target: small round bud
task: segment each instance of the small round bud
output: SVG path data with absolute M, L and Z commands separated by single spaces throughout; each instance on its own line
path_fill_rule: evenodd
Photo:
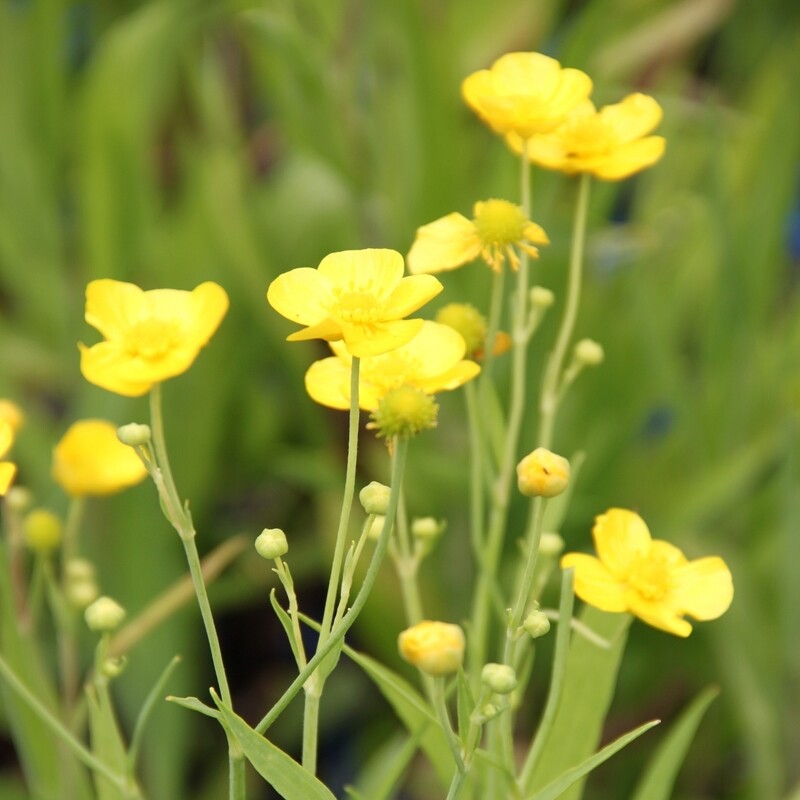
M 119 657 L 106 659 L 101 666 L 101 671 L 104 676 L 111 679 L 115 678 L 121 674 L 127 665 L 127 658 L 123 656 Z
M 380 539 L 385 523 L 385 516 L 381 515 L 375 515 L 373 520 L 371 522 L 367 532 L 367 536 L 370 540 L 377 541 Z
M 65 577 L 67 581 L 76 580 L 94 580 L 96 574 L 94 565 L 86 559 L 82 558 L 70 558 L 65 565 Z
M 435 539 L 439 537 L 446 527 L 446 523 L 429 516 L 428 517 L 414 518 L 411 524 L 411 533 L 416 538 L 426 540 Z
M 517 679 L 515 671 L 511 666 L 497 663 L 487 663 L 483 668 L 481 674 L 481 680 L 484 685 L 494 693 L 502 695 L 510 694 L 517 687 Z
M 523 622 L 523 627 L 528 634 L 534 639 L 543 636 L 549 632 L 550 628 L 550 622 L 546 615 L 540 610 L 536 608 L 529 613 Z
M 359 499 L 364 509 L 367 514 L 384 515 L 387 513 L 391 492 L 391 488 L 375 481 L 372 481 L 366 486 L 362 488 L 359 494 Z
M 372 412 L 370 427 L 376 429 L 379 437 L 390 439 L 395 438 L 408 439 L 425 430 L 436 427 L 437 423 L 438 406 L 433 397 L 407 383 L 397 388 L 388 391 L 380 401 L 376 410 Z
M 99 589 L 94 580 L 78 580 L 67 583 L 65 589 L 65 594 L 68 601 L 72 606 L 78 609 L 84 609 L 96 600 L 99 595 Z
M 533 497 L 540 496 L 549 498 L 559 495 L 567 488 L 570 472 L 569 462 L 564 458 L 544 448 L 537 448 L 518 463 L 517 470 L 519 491 L 524 495 Z
M 23 522 L 23 539 L 30 550 L 40 553 L 49 553 L 58 548 L 62 539 L 62 522 L 54 513 L 46 509 L 39 508 L 32 511 L 26 516 Z
M 475 722 L 481 725 L 494 718 L 503 710 L 493 703 L 486 703 L 473 711 L 472 718 Z
M 121 426 L 117 430 L 117 438 L 124 444 L 133 447 L 147 445 L 151 440 L 151 428 L 146 424 L 131 423 Z
M 126 612 L 118 603 L 109 597 L 103 595 L 86 608 L 84 615 L 88 626 L 92 631 L 99 632 L 108 632 L 117 628 L 124 619 Z
M 399 653 L 404 659 L 425 673 L 436 676 L 442 676 L 455 673 L 462 664 L 465 647 L 465 638 L 462 629 L 457 625 L 434 621 L 423 621 L 400 633 L 398 640 Z
M 440 308 L 436 315 L 436 321 L 452 328 L 460 334 L 465 342 L 467 354 L 472 354 L 484 348 L 487 331 L 487 322 L 485 318 L 474 306 L 464 303 L 451 303 Z
M 29 507 L 33 500 L 32 494 L 27 488 L 20 486 L 14 486 L 9 489 L 5 496 L 5 504 L 9 509 L 18 513 L 22 513 Z
M 531 305 L 540 309 L 545 309 L 551 307 L 555 300 L 555 296 L 552 291 L 544 287 L 539 286 L 535 286 L 530 289 L 529 296 Z
M 574 354 L 575 361 L 585 366 L 596 366 L 603 362 L 604 356 L 604 351 L 601 345 L 592 339 L 585 338 L 581 340 L 575 345 Z
M 267 560 L 273 560 L 283 556 L 288 552 L 288 544 L 286 536 L 282 530 L 277 528 L 273 529 L 265 528 L 255 541 L 255 548 L 258 554 L 263 558 Z
M 554 558 L 561 554 L 565 545 L 563 538 L 557 533 L 553 532 L 543 532 L 540 539 L 539 548 L 539 553 L 546 557 Z

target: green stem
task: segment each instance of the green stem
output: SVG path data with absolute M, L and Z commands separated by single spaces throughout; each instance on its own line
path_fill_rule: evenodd
M 417 578 L 419 563 L 419 558 L 413 552 L 404 498 L 402 493 L 399 502 L 396 524 L 397 535 L 393 538 L 397 545 L 397 552 L 394 559 L 396 570 L 400 584 L 407 624 L 411 626 L 421 621 L 424 617 L 423 606 Z
M 562 370 L 569 344 L 573 334 L 580 300 L 588 209 L 591 180 L 590 174 L 582 174 L 580 181 L 571 244 L 567 297 L 564 313 L 553 350 L 549 359 L 543 382 L 540 403 L 540 420 L 538 446 L 549 448 L 552 443 L 555 420 L 560 398 L 559 391 Z
M 474 555 L 477 559 L 482 551 L 484 544 L 484 479 L 486 450 L 483 445 L 483 437 L 477 396 L 473 380 L 464 385 L 465 391 L 470 447 L 470 519 L 471 541 Z
M 229 751 L 228 755 L 229 765 L 229 800 L 246 800 L 246 761 L 243 753 L 238 743 L 233 736 L 229 736 Z
M 320 645 L 312 658 L 266 715 L 262 719 L 254 729 L 262 735 L 284 710 L 325 657 L 339 644 L 362 610 L 373 587 L 386 551 L 392 527 L 390 523 L 395 517 L 405 467 L 408 445 L 406 439 L 394 442 L 393 455 L 392 484 L 389 504 L 386 517 L 387 521 L 376 546 L 361 587 L 350 609 L 332 629 L 325 643 Z
M 432 700 L 437 717 L 445 736 L 458 773 L 465 773 L 465 767 L 461 751 L 461 743 L 454 731 L 450 719 L 445 698 L 445 692 L 444 677 L 435 675 L 432 686 Z

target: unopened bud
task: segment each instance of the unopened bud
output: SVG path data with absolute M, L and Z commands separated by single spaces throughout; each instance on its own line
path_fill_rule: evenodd
M 122 426 L 117 429 L 117 438 L 124 444 L 133 447 L 147 445 L 151 440 L 151 429 L 147 424 L 130 423 Z
M 527 496 L 553 497 L 560 494 L 567 488 L 570 472 L 569 462 L 563 457 L 556 454 L 545 448 L 540 447 L 522 459 L 517 466 L 518 486 L 521 493 Z
M 398 646 L 401 656 L 407 661 L 429 675 L 442 676 L 455 673 L 462 664 L 465 647 L 465 639 L 463 631 L 458 625 L 434 621 L 423 621 L 401 632 L 398 638 Z
M 541 309 L 546 309 L 553 305 L 555 298 L 554 292 L 544 287 L 538 286 L 531 287 L 529 294 L 529 299 L 532 306 Z
M 108 678 L 115 678 L 122 673 L 127 665 L 127 658 L 123 656 L 119 657 L 106 659 L 101 666 L 101 670 L 103 675 Z
M 20 486 L 14 486 L 9 489 L 5 496 L 5 504 L 9 509 L 18 513 L 24 512 L 30 505 L 33 500 L 32 494 L 27 488 Z
M 563 538 L 558 533 L 552 532 L 543 532 L 540 539 L 539 548 L 539 553 L 544 556 L 554 558 L 561 554 L 565 545 Z
M 367 514 L 384 515 L 387 513 L 391 492 L 391 488 L 375 481 L 372 481 L 366 486 L 362 488 L 359 494 L 359 499 L 364 509 Z
M 429 540 L 439 537 L 446 527 L 446 523 L 429 516 L 428 517 L 414 518 L 411 524 L 411 533 L 415 538 Z
M 594 340 L 586 338 L 581 340 L 575 345 L 574 354 L 575 361 L 586 366 L 595 366 L 601 364 L 604 358 L 604 351 L 601 345 Z
M 96 600 L 89 606 L 85 609 L 85 618 L 88 626 L 92 631 L 99 632 L 108 632 L 117 628 L 124 619 L 126 612 L 118 603 L 111 598 L 106 596 L 102 596 Z
M 511 666 L 497 663 L 487 663 L 483 668 L 481 674 L 481 682 L 494 693 L 502 695 L 510 694 L 517 687 L 517 679 L 515 671 Z
M 550 628 L 550 622 L 547 616 L 540 610 L 536 608 L 529 613 L 523 622 L 523 627 L 528 634 L 534 639 L 543 636 L 549 632 Z
M 380 539 L 385 523 L 385 516 L 376 514 L 370 523 L 369 529 L 367 531 L 367 536 L 370 540 L 377 541 Z
M 32 511 L 26 516 L 23 522 L 23 539 L 30 550 L 40 553 L 49 553 L 57 549 L 62 539 L 62 523 L 58 516 L 46 509 L 39 508 Z
M 286 536 L 282 530 L 277 528 L 273 529 L 265 528 L 255 541 L 255 548 L 258 554 L 263 558 L 267 560 L 273 560 L 283 556 L 288 552 L 288 544 Z

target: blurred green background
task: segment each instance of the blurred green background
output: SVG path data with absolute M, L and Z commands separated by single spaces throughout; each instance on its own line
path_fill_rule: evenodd
M 74 419 L 99 415 L 120 423 L 146 418 L 146 401 L 121 399 L 82 381 L 76 342 L 97 340 L 83 320 L 84 284 L 100 276 L 183 290 L 213 279 L 229 291 L 232 311 L 192 370 L 165 388 L 167 433 L 179 488 L 191 500 L 203 552 L 236 533 L 282 526 L 291 536 L 290 560 L 307 611 L 318 610 L 343 471 L 344 416 L 316 407 L 303 392 L 302 375 L 321 346 L 283 343 L 292 326 L 266 306 L 265 289 L 275 274 L 296 266 L 314 266 L 330 251 L 371 246 L 408 250 L 417 226 L 486 197 L 517 197 L 517 166 L 504 147 L 460 102 L 462 77 L 509 50 L 540 50 L 592 75 L 598 105 L 642 89 L 663 104 L 667 152 L 661 164 L 628 182 L 595 186 L 592 202 L 585 300 L 576 332 L 602 342 L 607 362 L 581 378 L 558 420 L 557 450 L 588 453 L 562 533 L 570 548 L 586 549 L 593 516 L 615 504 L 639 510 L 657 538 L 671 539 L 693 557 L 718 552 L 733 570 L 737 598 L 724 619 L 698 627 L 687 642 L 634 625 L 606 738 L 656 715 L 669 721 L 702 686 L 717 682 L 723 690 L 701 727 L 674 796 L 683 800 L 800 798 L 800 459 L 797 410 L 800 403 L 800 169 L 800 5 L 790 0 L 593 0 L 586 2 L 499 0 L 290 0 L 266 2 L 2 0 L 0 13 L 0 395 L 20 403 L 28 417 L 15 449 L 23 482 L 43 504 L 62 511 L 67 503 L 48 477 L 51 447 Z M 467 617 L 472 569 L 465 518 L 465 443 L 462 397 L 443 397 L 440 428 L 413 444 L 409 490 L 410 513 L 448 518 L 448 533 L 422 572 L 429 614 L 450 619 Z M 102 587 L 134 613 L 185 570 L 180 547 L 147 485 L 92 506 L 83 549 L 99 562 Z M 211 589 L 239 712 L 254 722 L 290 680 L 294 665 L 266 597 L 275 580 L 263 563 L 248 555 Z M 215 725 L 164 703 L 146 746 L 143 781 L 153 799 L 218 798 L 225 793 L 224 739 Z M 322 775 L 338 793 L 390 728 L 388 709 L 352 666 L 343 663 L 323 701 Z M 175 695 L 202 694 L 213 679 L 197 612 L 190 606 L 139 646 L 116 688 L 129 720 L 152 682 L 175 651 L 185 657 L 169 688 Z M 561 297 L 575 184 L 566 178 L 534 172 L 534 216 L 554 241 L 537 264 L 535 279 Z M 403 616 L 390 566 L 350 640 L 400 670 L 393 644 Z M 659 734 L 658 729 L 594 773 L 585 791 L 587 800 L 626 798 Z M 446 291 L 433 305 L 457 299 L 484 305 L 490 271 L 476 265 L 445 276 Z M 360 481 L 386 477 L 385 451 L 366 436 Z M 3 742 L 1 796 L 21 796 L 11 742 Z M 558 317 L 554 312 L 532 347 L 532 394 Z M 273 731 L 281 745 L 296 752 L 299 724 L 290 711 Z M 439 797 L 421 787 L 408 798 Z

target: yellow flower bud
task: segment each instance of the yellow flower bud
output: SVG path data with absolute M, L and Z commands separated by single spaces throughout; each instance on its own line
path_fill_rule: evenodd
M 425 673 L 436 676 L 448 675 L 456 672 L 462 664 L 465 647 L 465 639 L 463 631 L 458 625 L 434 621 L 423 621 L 400 633 L 398 640 L 399 653 L 404 659 Z
M 550 628 L 550 622 L 546 615 L 537 607 L 529 613 L 523 622 L 523 627 L 528 634 L 534 639 L 543 636 L 549 632 Z
M 273 560 L 283 556 L 288 552 L 288 543 L 285 533 L 280 529 L 269 529 L 265 528 L 255 541 L 255 548 L 258 554 L 263 558 L 267 560 Z
M 376 429 L 379 437 L 390 439 L 394 438 L 409 439 L 424 430 L 436 427 L 437 423 L 438 406 L 433 397 L 410 385 L 406 384 L 385 393 L 376 410 L 372 412 L 370 427 Z
M 451 303 L 440 308 L 436 315 L 436 321 L 452 328 L 458 332 L 465 341 L 467 354 L 472 354 L 484 348 L 487 331 L 487 322 L 485 318 L 474 306 L 464 303 Z
M 568 484 L 570 472 L 569 462 L 564 458 L 544 448 L 538 448 L 518 462 L 517 471 L 519 491 L 524 495 L 531 496 L 553 497 L 563 492 Z
M 510 694 L 517 687 L 517 679 L 515 671 L 512 666 L 496 663 L 487 663 L 483 668 L 481 674 L 481 680 L 484 685 L 494 693 L 502 695 Z
M 99 632 L 108 632 L 117 628 L 123 620 L 126 614 L 125 610 L 115 601 L 111 597 L 103 596 L 96 600 L 89 606 L 85 609 L 85 618 L 88 626 L 92 631 Z
M 121 426 L 117 430 L 117 437 L 120 442 L 131 447 L 141 446 L 149 443 L 152 437 L 150 428 L 147 424 L 131 423 Z
M 359 499 L 364 509 L 367 514 L 384 515 L 387 513 L 391 492 L 391 488 L 375 481 L 372 481 L 366 486 L 362 488 L 359 494 Z
M 603 362 L 604 356 L 604 351 L 601 345 L 592 339 L 585 338 L 581 340 L 575 345 L 574 354 L 574 360 L 584 366 L 596 366 Z
M 26 544 L 33 552 L 48 553 L 57 549 L 62 539 L 62 522 L 54 513 L 46 509 L 40 508 L 32 511 L 26 516 L 23 522 L 23 537 Z

